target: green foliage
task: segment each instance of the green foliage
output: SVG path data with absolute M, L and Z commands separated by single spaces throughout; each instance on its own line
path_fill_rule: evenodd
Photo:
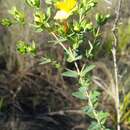
M 59 0 L 45 0 L 45 3 L 49 5 L 51 5 L 57 2 Z
M 78 89 L 80 90 L 71 94 L 77 98 L 81 99 L 82 100 L 86 100 L 87 99 L 86 94 L 86 92 L 87 88 L 85 87 L 81 87 Z
M 100 94 L 98 91 L 91 91 L 90 94 L 90 98 L 94 108 L 98 107 L 97 106 L 98 101 Z
M 79 60 L 83 57 L 82 56 L 77 54 L 75 50 L 72 50 L 70 47 L 67 52 L 68 52 L 68 56 L 67 61 L 71 63 L 72 62 Z
M 90 49 L 86 49 L 86 53 L 85 51 L 86 54 L 85 54 L 87 58 L 94 56 L 93 55 L 92 50 L 93 52 L 93 46 L 91 42 L 89 40 L 88 44 L 89 42 Z
M 12 24 L 11 20 L 7 18 L 3 19 L 2 19 L 0 23 L 4 26 L 7 27 L 11 26 Z
M 22 41 L 18 41 L 16 45 L 18 52 L 23 55 L 28 54 L 35 55 L 36 53 L 36 46 L 34 40 L 31 45 Z
M 102 125 L 104 125 L 106 122 L 108 115 L 109 115 L 108 112 L 99 111 L 101 112 L 98 113 L 98 117 Z
M 40 62 L 41 65 L 49 64 L 53 65 L 56 69 L 61 69 L 61 67 L 60 63 L 58 63 L 55 59 L 47 57 L 41 57 Z
M 96 16 L 96 21 L 99 26 L 105 24 L 110 17 L 110 15 L 108 15 L 110 14 L 104 15 L 97 13 Z
M 85 113 L 85 114 L 89 116 L 89 117 L 94 119 L 95 115 L 94 117 L 93 109 L 94 110 L 91 106 L 85 106 L 83 109 L 83 110 Z
M 89 127 L 88 130 L 101 130 L 102 128 L 98 123 L 93 121 Z M 105 128 L 102 129 L 105 130 L 109 130 L 111 129 Z
M 79 13 L 83 14 L 82 15 L 89 11 L 90 10 L 94 7 L 95 7 L 97 3 L 96 0 L 82 0 L 82 1 L 79 6 L 79 11 L 80 9 Z
M 41 8 L 40 7 L 40 0 L 26 0 L 26 2 L 29 6 L 34 8 L 34 10 L 33 17 L 34 15 L 33 23 L 29 22 L 28 23 L 38 32 L 40 32 L 47 31 L 54 39 L 51 43 L 53 42 L 55 46 L 59 45 L 63 48 L 64 52 L 64 59 L 65 61 L 75 65 L 76 70 L 66 69 L 67 71 L 63 72 L 62 75 L 63 76 L 71 78 L 76 78 L 78 82 L 80 87 L 79 87 L 78 91 L 74 92 L 72 95 L 82 100 L 86 100 L 88 102 L 86 106 L 85 106 L 83 110 L 85 113 L 87 115 L 94 120 L 89 127 L 88 130 L 106 130 L 105 125 L 107 117 L 107 113 L 102 111 L 98 111 L 97 108 L 98 106 L 100 93 L 97 91 L 90 88 L 91 82 L 91 71 L 94 69 L 95 65 L 88 65 L 84 64 L 83 66 L 79 66 L 76 61 L 81 61 L 81 64 L 84 59 L 90 60 L 88 59 L 93 56 L 94 49 L 98 46 L 95 46 L 99 43 L 98 40 L 101 37 L 100 32 L 100 26 L 106 23 L 109 17 L 109 15 L 105 15 L 97 14 L 96 17 L 96 21 L 98 25 L 94 25 L 94 22 L 89 20 L 90 21 L 86 20 L 86 14 L 91 10 L 98 4 L 95 0 L 85 0 L 77 1 L 77 3 L 71 10 L 69 5 L 74 4 L 72 0 L 67 0 L 64 2 L 59 0 L 58 4 L 58 5 L 61 4 L 58 8 L 54 6 L 58 3 L 56 3 L 58 0 L 46 0 L 45 3 L 47 4 L 47 8 L 43 13 Z M 27 54 L 35 55 L 36 53 L 36 46 L 34 42 L 31 44 L 22 41 L 18 41 L 16 45 L 17 49 L 19 53 L 24 55 Z M 25 23 L 25 14 L 21 11 L 20 11 L 15 7 L 13 7 L 9 12 L 13 17 L 16 23 Z M 52 57 L 42 57 L 41 60 L 41 64 L 46 64 L 50 63 L 56 67 L 59 68 L 61 67 L 59 63 L 51 58 Z M 84 37 L 86 36 L 86 32 L 87 33 L 92 36 L 92 39 L 87 38 L 87 44 L 88 42 L 89 50 L 86 46 L 84 49 L 85 51 L 85 55 L 82 51 L 82 46 L 84 43 Z M 54 19 L 56 15 L 59 15 L 59 20 Z M 8 23 L 2 25 L 9 25 L 9 21 L 7 19 Z
M 88 72 L 92 71 L 95 67 L 95 65 L 91 65 L 83 67 L 80 73 L 80 77 L 83 77 L 88 74 Z
M 127 48 L 129 44 L 130 39 L 129 34 L 130 36 L 130 22 L 129 22 L 125 24 L 121 24 L 118 28 L 119 41 L 118 50 L 122 53 L 127 52 L 125 51 L 130 51 L 126 49 L 129 49 Z
M 15 7 L 10 8 L 12 9 L 8 11 L 9 13 L 10 14 L 11 14 L 17 24 L 18 23 L 24 24 L 25 20 L 25 16 L 24 12 L 20 11 L 14 6 Z
M 121 105 L 121 114 L 122 112 L 121 118 L 121 122 L 123 122 L 128 125 L 130 125 L 130 91 L 129 93 L 125 95 L 124 99 Z
M 67 69 L 67 71 L 62 74 L 63 76 L 68 77 L 77 78 L 78 76 L 78 75 L 77 71 L 75 71 Z
M 98 123 L 93 121 L 89 127 L 88 130 L 101 130 L 102 128 Z M 104 128 L 104 130 L 105 130 L 105 129 Z
M 26 3 L 31 7 L 36 8 L 40 8 L 40 0 L 26 0 Z
M 42 32 L 44 27 L 45 19 L 46 18 L 44 13 L 41 11 L 36 11 L 34 15 L 34 24 L 31 25 L 35 28 L 35 30 L 38 32 Z
M 49 58 L 43 57 L 42 56 L 40 64 L 44 65 L 45 64 L 51 63 L 53 61 Z

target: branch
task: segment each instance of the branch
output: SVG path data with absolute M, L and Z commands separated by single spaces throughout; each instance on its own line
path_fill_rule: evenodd
M 80 110 L 59 110 L 61 111 L 51 112 L 46 114 L 51 116 L 55 115 L 60 115 L 73 114 L 84 116 L 85 116 L 84 112 Z

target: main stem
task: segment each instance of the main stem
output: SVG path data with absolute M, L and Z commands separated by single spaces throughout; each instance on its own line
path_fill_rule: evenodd
M 120 103 L 119 90 L 118 78 L 118 74 L 117 63 L 116 50 L 116 48 L 113 48 L 112 50 L 113 58 L 114 68 L 115 82 L 115 97 L 116 97 L 115 101 L 116 105 L 117 117 L 117 130 L 120 130 Z
M 120 102 L 119 89 L 118 74 L 117 58 L 117 57 L 116 53 L 117 54 L 118 37 L 117 34 L 117 27 L 120 16 L 120 12 L 122 0 L 118 0 L 118 6 L 116 11 L 116 15 L 115 22 L 114 22 L 112 30 L 113 34 L 114 41 L 113 44 L 112 52 L 113 58 L 114 70 L 115 84 L 115 100 L 117 115 L 117 130 L 118 130 L 122 129 L 120 127 L 120 117 L 121 119 L 120 110 Z

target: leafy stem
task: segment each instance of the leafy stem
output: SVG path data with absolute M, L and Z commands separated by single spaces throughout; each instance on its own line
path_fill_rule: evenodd
M 86 96 L 88 100 L 88 104 L 92 109 L 92 110 L 94 117 L 96 120 L 98 124 L 99 127 L 100 125 L 101 130 L 104 130 L 105 129 L 100 120 L 97 112 L 95 109 L 91 99 L 91 97 L 87 89 L 86 90 L 85 94 L 86 92 Z M 82 70 L 81 68 L 81 72 L 76 61 L 74 61 L 74 64 L 79 77 L 78 81 L 79 79 L 79 83 L 80 81 L 83 86 L 84 86 L 84 82 L 82 81 L 84 81 L 84 77 L 82 77 L 82 71 L 83 71 L 85 67 L 83 64 Z M 59 39 L 55 34 L 56 33 L 52 32 L 51 33 L 55 39 L 56 39 L 59 44 L 68 54 L 69 55 L 70 54 L 69 51 Z
M 86 92 L 86 95 L 88 99 L 88 102 L 93 111 L 93 113 L 95 117 L 95 118 L 100 126 L 101 128 L 101 130 L 104 130 L 104 125 L 103 127 L 100 121 L 97 113 L 94 107 L 89 94 L 87 90 Z

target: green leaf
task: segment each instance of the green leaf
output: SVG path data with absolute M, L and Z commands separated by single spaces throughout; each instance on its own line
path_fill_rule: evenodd
M 84 76 L 89 72 L 95 68 L 95 65 L 90 65 L 88 66 L 87 66 L 82 70 L 81 74 L 82 78 Z
M 12 25 L 12 23 L 10 19 L 6 18 L 4 20 L 3 18 L 0 22 L 3 26 L 8 27 Z
M 46 17 L 44 13 L 45 12 L 40 11 L 36 11 L 34 14 L 34 24 L 30 24 L 35 30 L 37 32 L 41 32 L 45 29 Z
M 73 93 L 72 95 L 78 98 L 83 100 L 87 99 L 86 94 L 87 88 L 85 87 L 80 87 L 78 91 Z
M 82 56 L 77 54 L 76 50 L 72 50 L 70 47 L 68 50 L 68 56 L 67 61 L 71 63 L 72 62 L 79 60 L 83 57 Z
M 51 16 L 51 7 L 48 7 L 46 13 L 49 19 Z
M 94 49 L 93 45 L 90 41 L 88 42 L 90 47 L 89 49 L 86 49 L 86 56 L 87 58 L 91 58 L 93 55 L 93 49 Z
M 20 54 L 24 54 L 23 55 L 27 53 L 27 47 L 28 47 L 27 43 L 26 43 L 22 41 L 18 41 L 16 44 L 17 50 Z
M 85 113 L 87 115 L 92 118 L 96 118 L 95 117 L 93 113 L 93 108 L 90 106 L 85 106 L 83 109 L 83 110 Z
M 82 92 L 76 91 L 78 92 L 73 92 L 72 95 L 77 98 L 83 100 L 88 99 L 85 97 L 87 96 L 82 93 Z
M 101 130 L 103 128 L 99 125 L 101 124 L 97 124 L 99 123 L 93 121 L 89 127 L 88 130 Z
M 60 39 L 56 41 L 57 40 L 52 40 L 47 42 L 49 43 L 53 43 L 56 44 L 54 45 L 59 44 L 59 42 L 64 42 L 68 40 L 65 38 L 60 38 Z
M 88 88 L 90 84 L 90 79 L 86 78 L 88 79 L 83 79 L 82 76 L 79 80 L 79 85 L 80 83 L 81 87 L 85 87 Z
M 40 0 L 26 0 L 26 2 L 30 7 L 39 8 L 40 8 Z
M 127 109 L 130 104 L 130 92 L 127 92 L 129 93 L 125 95 L 124 98 L 123 103 L 121 105 L 121 111 L 124 113 Z
M 110 15 L 109 14 L 105 15 L 104 15 L 97 13 L 95 19 L 96 17 L 96 21 L 98 25 L 104 25 L 110 17 Z
M 51 62 L 51 59 L 43 57 L 41 59 L 41 63 L 40 64 L 42 65 L 47 64 Z
M 102 125 L 104 125 L 106 121 L 109 114 L 107 113 L 109 112 L 105 112 L 101 111 L 96 114 L 98 114 L 98 118 L 100 121 Z
M 16 21 L 17 22 L 22 23 L 20 24 L 24 24 L 25 20 L 25 16 L 24 12 L 20 11 L 14 6 L 15 7 L 10 8 L 12 9 L 8 11 L 9 13 L 10 14 L 11 14 Z
M 49 5 L 53 4 L 59 0 L 45 0 L 45 3 Z
M 21 54 L 25 55 L 26 54 L 30 54 L 34 56 L 36 53 L 36 46 L 34 41 L 33 40 L 32 44 L 29 44 L 22 41 L 18 41 L 16 45 L 17 49 L 17 51 Z
M 40 25 L 44 24 L 45 18 L 45 14 L 41 11 L 36 11 L 34 15 L 34 21 L 36 25 Z
M 91 0 L 86 3 L 88 4 L 85 4 L 86 8 L 86 11 L 88 11 L 94 7 L 96 6 L 97 2 L 94 1 L 96 0 Z
M 69 70 L 61 74 L 64 76 L 67 77 L 77 78 L 78 77 L 78 73 L 75 71 L 68 69 L 66 70 Z
M 36 45 L 34 41 L 32 41 L 31 45 L 28 45 L 28 53 L 33 54 L 31 55 L 35 55 L 37 50 L 36 49 Z
M 121 107 L 120 107 L 122 115 L 121 116 L 121 122 L 127 122 L 127 124 L 130 124 L 130 108 L 129 110 L 130 106 L 130 92 L 128 92 L 124 97 L 122 104 L 121 102 Z
M 43 32 L 44 28 L 41 26 L 34 24 L 30 24 L 31 27 L 33 27 L 35 32 Z
M 91 21 L 90 23 L 86 23 L 85 26 L 84 24 L 85 30 L 89 31 L 93 29 L 93 25 Z
M 99 92 L 95 90 L 95 91 L 90 92 L 90 94 L 91 102 L 92 102 L 94 107 L 97 107 L 100 94 L 100 92 Z

